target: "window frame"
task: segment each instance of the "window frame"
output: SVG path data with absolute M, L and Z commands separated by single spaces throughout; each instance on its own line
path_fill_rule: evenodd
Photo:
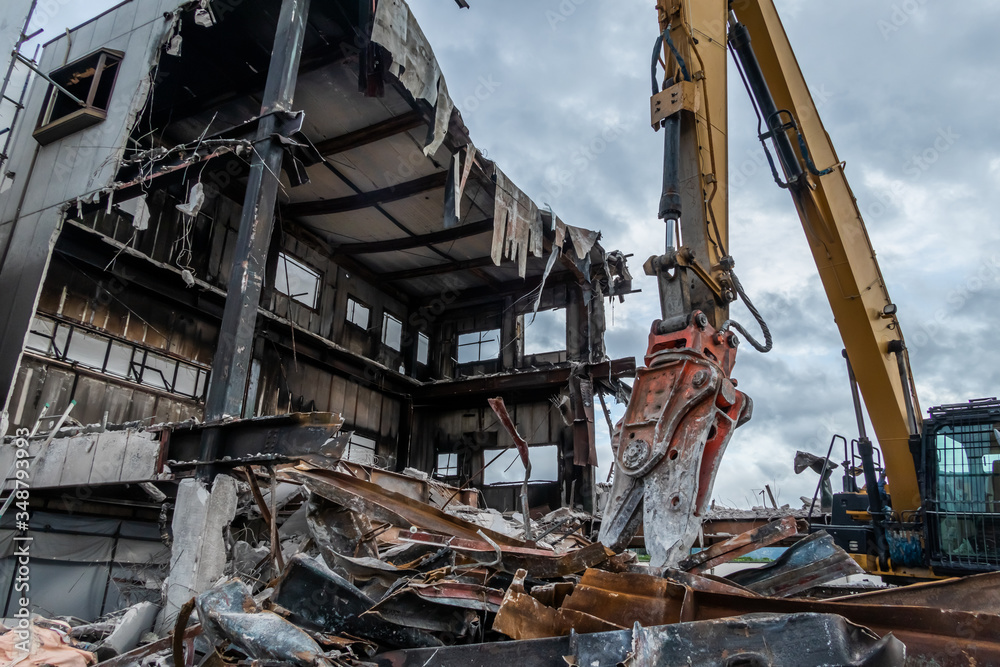
M 401 352 L 403 347 L 403 325 L 402 318 L 396 316 L 387 309 L 383 310 L 382 327 L 380 338 L 382 345 L 387 348 L 396 352 Z M 399 325 L 399 335 L 398 346 L 393 346 L 387 341 L 388 323 L 389 319 L 395 322 Z
M 423 332 L 417 332 L 417 338 L 415 360 L 417 365 L 424 366 L 428 366 L 430 361 L 430 336 Z M 423 362 L 421 359 L 421 348 L 422 344 L 424 349 Z
M 371 324 L 372 308 L 367 304 L 359 299 L 348 294 L 345 316 L 345 322 L 350 325 L 365 332 L 369 331 Z M 366 313 L 366 324 L 363 326 L 357 323 L 351 319 L 352 303 L 365 309 Z
M 495 329 L 490 329 L 460 333 L 456 341 L 456 349 L 455 360 L 457 364 L 463 366 L 482 363 L 487 363 L 499 360 L 503 349 L 502 342 L 502 333 L 500 328 Z M 484 334 L 495 334 L 495 340 L 497 347 L 497 352 L 495 356 L 484 358 L 482 352 L 483 344 L 487 342 L 493 342 L 492 338 L 484 340 Z M 463 347 L 465 348 L 476 347 L 479 351 L 476 359 L 465 361 L 461 361 L 461 351 Z M 480 335 L 477 341 L 469 343 L 462 343 L 462 337 L 466 336 L 476 335 Z
M 312 311 L 318 311 L 319 303 L 323 285 L 323 275 L 321 271 L 302 260 L 282 250 L 278 254 L 278 263 L 276 269 L 273 287 L 277 293 Z M 288 283 L 289 276 L 287 270 L 289 263 L 315 278 L 315 288 L 311 304 L 303 300 L 296 295 L 290 294 L 291 289 Z M 286 291 L 282 291 L 278 284 L 279 276 L 284 276 Z M 284 271 L 281 265 L 284 261 Z
M 461 473 L 460 456 L 458 452 L 451 451 L 449 452 L 437 452 L 435 458 L 435 466 L 433 476 L 443 480 L 458 478 Z M 446 457 L 446 464 L 444 468 L 441 467 L 441 457 Z
M 125 54 L 122 52 L 102 47 L 72 62 L 52 70 L 47 76 L 49 83 L 33 137 L 43 146 L 100 123 L 107 119 Z M 85 104 L 53 118 L 61 95 L 68 103 L 73 104 L 52 82 L 53 81 L 65 88 L 71 84 L 68 80 L 60 81 L 60 79 L 72 75 L 74 70 L 96 57 L 95 71 L 85 97 L 78 97 Z M 107 103 L 102 106 L 96 104 L 96 97 L 107 74 L 112 69 L 112 78 L 107 94 Z
M 41 313 L 35 313 L 24 348 L 26 352 L 100 374 L 116 381 L 120 381 L 198 401 L 205 399 L 209 382 L 210 367 L 87 326 Z M 83 340 L 96 341 L 106 346 L 100 364 L 74 358 L 73 335 Z M 112 352 L 116 347 L 128 350 L 127 370 L 123 373 L 111 367 L 113 361 Z M 191 385 L 181 373 L 193 374 L 193 392 L 184 391 L 183 387 Z M 39 330 L 38 323 L 51 326 L 51 331 Z M 39 341 L 48 341 L 45 350 L 38 346 Z

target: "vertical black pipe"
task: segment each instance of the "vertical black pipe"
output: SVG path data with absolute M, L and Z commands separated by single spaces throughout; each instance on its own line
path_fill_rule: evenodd
M 310 0 L 283 0 L 276 32 L 261 109 L 261 119 L 255 139 L 255 151 L 244 201 L 225 307 L 206 402 L 205 421 L 219 420 L 224 415 L 241 416 L 252 354 L 256 322 L 267 255 L 273 229 L 273 222 L 283 156 L 281 144 L 274 138 L 277 120 L 273 112 L 291 110 L 308 19 Z M 214 460 L 219 440 L 208 429 L 202 443 L 202 461 Z
M 674 220 L 680 220 L 682 212 L 680 192 L 680 182 L 681 120 L 680 113 L 676 113 L 663 121 L 664 142 L 663 184 L 658 217 L 672 225 Z
M 907 414 L 907 420 L 910 437 L 917 435 L 918 431 L 913 398 L 911 392 L 910 379 L 904 355 L 906 347 L 901 340 L 895 340 L 889 342 L 888 351 L 896 356 L 898 369 L 903 390 L 905 407 Z
M 798 180 L 803 172 L 791 141 L 786 132 L 780 129 L 783 123 L 762 70 L 751 45 L 751 38 L 747 27 L 736 21 L 731 13 L 730 24 L 729 43 L 738 59 L 752 93 L 765 123 L 766 131 L 772 133 L 774 143 L 787 180 L 792 183 Z
M 881 567 L 885 568 L 887 564 L 887 543 L 883 521 L 885 517 L 885 507 L 879 486 L 874 464 L 874 455 L 873 446 L 866 433 L 857 380 L 845 350 L 843 354 L 846 361 L 859 432 L 858 445 L 858 451 L 861 458 L 869 504 L 869 513 L 872 518 L 872 522 L 876 543 L 876 553 Z

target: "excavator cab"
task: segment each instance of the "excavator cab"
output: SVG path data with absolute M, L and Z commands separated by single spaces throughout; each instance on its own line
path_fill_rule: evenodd
M 921 469 L 924 486 L 924 508 L 929 564 L 938 575 L 956 575 L 1000 569 L 1000 424 L 1000 402 L 993 398 L 931 408 L 930 419 L 924 422 Z
M 824 529 L 866 569 L 896 583 L 905 583 L 914 569 L 930 570 L 937 578 L 1000 570 L 1000 401 L 993 398 L 931 408 L 914 451 L 923 501 L 919 510 L 900 514 L 887 509 L 881 517 L 871 511 L 871 496 L 857 482 L 859 456 L 853 442 L 849 452 L 845 445 L 844 490 L 835 494 L 829 525 L 814 524 L 814 529 Z M 892 507 L 891 489 L 881 487 L 879 491 L 886 507 Z M 875 449 L 874 466 L 882 482 L 879 451 Z

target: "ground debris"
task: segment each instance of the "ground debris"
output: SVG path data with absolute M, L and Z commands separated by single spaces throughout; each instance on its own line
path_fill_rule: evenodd
M 300 463 L 276 466 L 274 480 L 284 498 L 271 513 L 249 498 L 249 485 L 241 484 L 239 508 L 232 526 L 225 575 L 181 608 L 173 636 L 100 663 L 107 667 L 170 665 L 178 655 L 187 664 L 344 666 L 348 667 L 498 664 L 513 658 L 530 665 L 712 665 L 739 658 L 739 664 L 800 665 L 898 665 L 907 657 L 941 661 L 974 616 L 979 633 L 971 655 L 983 665 L 1000 658 L 1000 617 L 987 605 L 958 605 L 968 588 L 946 582 L 905 592 L 822 601 L 803 597 L 814 586 L 858 567 L 821 532 L 806 536 L 769 567 L 747 569 L 722 579 L 710 569 L 766 545 L 795 540 L 804 527 L 789 516 L 695 553 L 677 569 L 651 568 L 627 551 L 617 553 L 590 539 L 596 517 L 567 507 L 531 520 L 535 541 L 525 541 L 519 513 L 508 515 L 455 502 L 457 489 L 410 474 L 391 477 L 385 486 L 367 481 L 379 477 L 354 465 L 317 467 Z M 78 651 L 123 634 L 124 618 L 137 616 L 135 610 L 66 631 L 96 644 L 81 644 Z M 1000 597 L 1000 578 L 990 575 L 976 581 L 989 600 Z M 270 540 L 278 539 L 285 558 L 278 564 Z M 950 609 L 931 608 L 931 601 L 950 600 Z M 130 635 L 146 629 L 132 621 Z

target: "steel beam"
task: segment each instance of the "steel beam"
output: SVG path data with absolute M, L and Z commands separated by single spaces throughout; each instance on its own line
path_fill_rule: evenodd
M 373 143 L 422 126 L 426 126 L 427 122 L 424 115 L 414 110 L 361 129 L 336 137 L 316 143 L 316 147 L 322 155 L 329 156 L 341 153 Z
M 371 254 L 406 250 L 426 246 L 445 243 L 491 232 L 494 226 L 492 218 L 446 230 L 415 236 L 380 241 L 343 244 L 336 249 L 335 257 L 342 255 Z
M 427 277 L 492 266 L 494 261 L 488 257 L 484 257 L 422 267 L 381 274 L 382 281 L 389 282 L 409 280 L 423 277 Z
M 289 204 L 283 208 L 283 212 L 290 216 L 312 216 L 348 212 L 372 207 L 381 204 L 394 202 L 446 186 L 448 175 L 448 171 L 441 171 L 406 182 L 393 185 L 381 189 L 335 199 L 311 201 Z

